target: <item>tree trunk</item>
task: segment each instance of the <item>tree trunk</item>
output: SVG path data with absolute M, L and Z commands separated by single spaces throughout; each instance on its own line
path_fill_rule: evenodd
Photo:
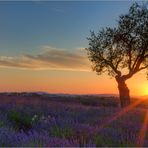
M 129 105 L 130 103 L 130 99 L 129 90 L 126 84 L 124 79 L 120 78 L 119 78 L 117 79 L 116 79 L 118 84 L 118 88 L 119 92 L 120 100 L 121 107 L 123 108 Z

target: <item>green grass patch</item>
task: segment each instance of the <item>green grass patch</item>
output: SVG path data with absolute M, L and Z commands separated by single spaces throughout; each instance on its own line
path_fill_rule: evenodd
M 0 121 L 0 128 L 4 126 L 5 125 L 3 121 Z
M 54 126 L 50 131 L 51 136 L 63 138 L 71 138 L 72 134 L 72 129 L 70 128 L 65 128 L 67 127 L 63 128 L 56 126 Z
M 25 113 L 19 112 L 14 109 L 12 110 L 10 110 L 8 114 L 8 119 L 14 124 L 12 124 L 15 129 L 18 130 L 22 130 L 27 131 L 32 128 L 32 117 L 29 115 Z

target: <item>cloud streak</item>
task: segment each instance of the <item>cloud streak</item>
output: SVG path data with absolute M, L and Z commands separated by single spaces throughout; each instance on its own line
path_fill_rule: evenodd
M 16 68 L 31 69 L 38 70 L 42 69 L 59 70 L 70 70 L 87 71 L 90 69 L 89 66 L 89 62 L 86 55 L 84 52 L 76 50 L 72 52 L 62 49 L 53 48 L 49 46 L 44 46 L 41 53 L 35 55 L 27 54 L 17 57 L 0 56 L 0 67 L 11 67 Z

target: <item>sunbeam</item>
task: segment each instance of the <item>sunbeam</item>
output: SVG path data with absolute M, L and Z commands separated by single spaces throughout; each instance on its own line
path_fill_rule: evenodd
M 137 141 L 137 146 L 139 147 L 143 147 L 146 133 L 148 124 L 148 110 L 147 110 L 144 120 L 142 127 L 141 127 Z
M 99 126 L 98 131 L 99 131 L 114 121 L 120 117 L 127 113 L 140 104 L 147 99 L 140 99 L 130 105 L 123 109 L 119 112 L 116 113 L 112 116 L 108 118 Z

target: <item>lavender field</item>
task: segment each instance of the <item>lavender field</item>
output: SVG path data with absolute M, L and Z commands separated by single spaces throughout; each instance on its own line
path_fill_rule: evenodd
M 117 97 L 77 96 L 44 95 L 38 94 L 17 93 L 9 94 L 0 94 L 0 146 L 3 147 L 14 146 L 29 147 L 34 146 L 43 147 L 47 146 L 52 147 L 83 147 L 118 146 L 122 147 L 133 146 L 137 146 L 140 138 L 142 146 L 148 146 L 148 133 L 143 134 L 143 139 L 139 137 L 143 126 L 147 110 L 147 100 L 140 103 L 135 103 L 140 100 L 134 99 L 131 107 L 127 108 L 123 111 L 119 106 L 119 101 Z

